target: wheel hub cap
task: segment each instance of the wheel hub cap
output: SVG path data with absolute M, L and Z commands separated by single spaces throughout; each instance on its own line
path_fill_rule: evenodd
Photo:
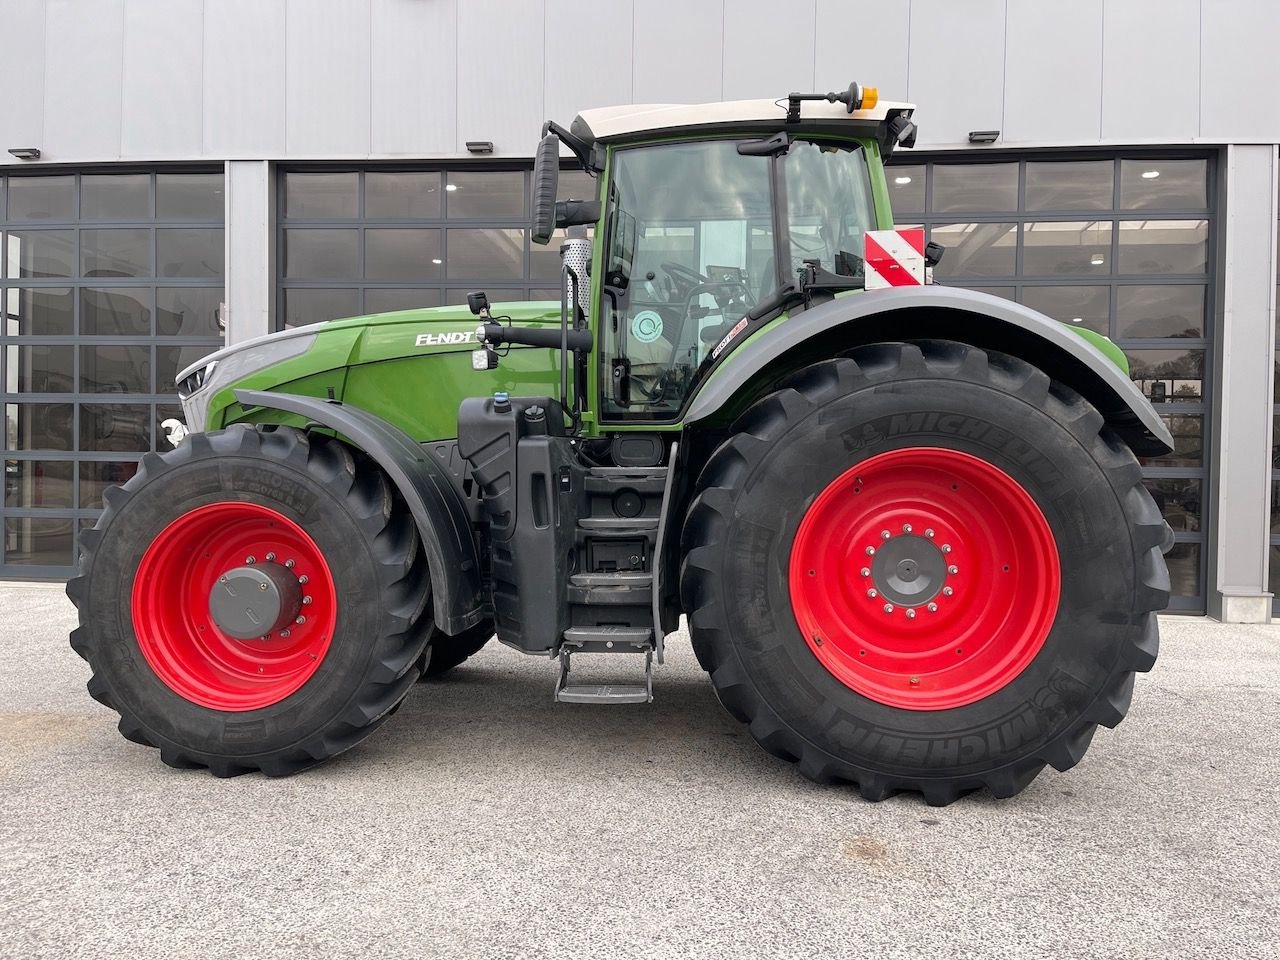
M 871 579 L 874 586 L 885 600 L 905 607 L 923 605 L 934 599 L 941 591 L 946 577 L 947 561 L 938 546 L 925 537 L 911 534 L 901 534 L 884 542 L 875 555 Z
M 259 566 L 241 566 L 225 572 L 212 587 L 209 597 L 209 611 L 213 622 L 228 636 L 242 640 L 259 638 L 285 628 L 294 621 L 300 612 L 304 595 L 302 586 L 294 575 L 281 564 L 267 563 Z

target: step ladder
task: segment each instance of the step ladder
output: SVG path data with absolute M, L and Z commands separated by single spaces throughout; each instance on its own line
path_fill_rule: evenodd
M 609 626 L 591 627 L 574 627 L 566 630 L 559 654 L 560 670 L 554 694 L 556 702 L 605 704 L 650 703 L 653 699 L 652 675 L 655 647 L 652 628 Z M 571 658 L 574 653 L 644 654 L 644 674 L 643 683 L 571 684 Z

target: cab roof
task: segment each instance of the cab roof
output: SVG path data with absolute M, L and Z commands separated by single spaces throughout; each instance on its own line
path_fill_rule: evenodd
M 598 108 L 582 111 L 572 125 L 573 133 L 588 142 L 608 142 L 638 138 L 647 134 L 709 131 L 724 128 L 756 129 L 761 128 L 780 129 L 784 127 L 787 110 L 787 97 L 776 99 L 761 99 L 693 104 L 639 104 Z M 801 102 L 799 124 L 793 125 L 799 132 L 820 128 L 825 131 L 847 132 L 852 136 L 874 135 L 881 122 L 896 113 L 910 114 L 915 109 L 911 103 L 881 100 L 872 108 L 848 112 L 844 104 L 818 100 Z

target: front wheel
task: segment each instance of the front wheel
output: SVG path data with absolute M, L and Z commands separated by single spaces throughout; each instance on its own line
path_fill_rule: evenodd
M 1126 715 L 1136 671 L 1151 669 L 1158 645 L 1155 613 L 1168 602 L 1168 576 L 1160 549 L 1166 529 L 1133 456 L 1085 400 L 1020 360 L 950 342 L 875 345 L 807 368 L 747 412 L 705 468 L 684 530 L 682 594 L 698 656 L 724 704 L 768 751 L 795 762 L 813 780 L 851 780 L 871 800 L 901 789 L 918 789 L 930 803 L 945 803 L 983 785 L 1001 797 L 1024 788 L 1047 763 L 1062 771 L 1079 761 L 1099 724 L 1114 726 Z

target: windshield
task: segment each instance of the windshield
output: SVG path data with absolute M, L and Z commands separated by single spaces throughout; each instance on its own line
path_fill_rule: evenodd
M 783 161 L 786 196 L 787 220 L 790 249 L 788 279 L 794 280 L 807 261 L 817 261 L 822 270 L 842 276 L 862 276 L 863 233 L 876 227 L 875 215 L 865 154 L 860 146 L 799 141 L 792 144 Z

